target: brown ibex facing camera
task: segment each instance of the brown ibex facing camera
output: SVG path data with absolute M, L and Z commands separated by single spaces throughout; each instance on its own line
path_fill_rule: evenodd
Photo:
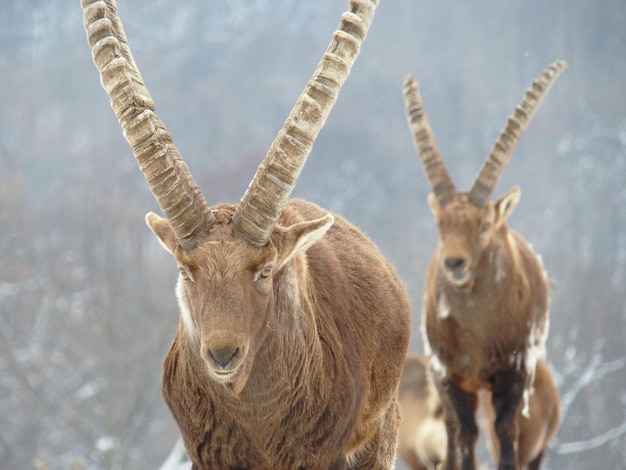
M 149 213 L 146 222 L 167 251 L 171 253 L 180 272 L 176 292 L 180 309 L 179 325 L 164 364 L 163 395 L 177 423 L 194 469 L 296 469 L 393 468 L 399 418 L 397 390 L 410 335 L 410 310 L 406 291 L 395 271 L 368 237 L 341 217 L 304 200 L 289 200 L 297 178 L 356 58 L 370 26 L 378 0 L 351 0 L 328 48 L 239 203 L 209 206 L 159 118 L 130 52 L 114 0 L 82 0 L 87 34 L 93 57 L 118 120 L 165 218 Z
M 548 332 L 549 284 L 541 260 L 520 235 L 508 227 L 506 221 L 518 204 L 521 192 L 516 186 L 495 202 L 490 201 L 492 193 L 519 140 L 545 95 L 556 79 L 567 67 L 564 61 L 556 61 L 534 81 L 497 140 L 469 191 L 457 191 L 434 139 L 416 83 L 410 75 L 404 81 L 404 92 L 407 117 L 415 145 L 433 193 L 427 198 L 437 226 L 439 241 L 429 266 L 423 303 L 422 328 L 424 344 L 444 406 L 448 439 L 446 465 L 448 469 L 456 469 L 459 459 L 464 470 L 474 469 L 476 465 L 474 451 L 478 433 L 475 417 L 478 402 L 477 392 L 483 389 L 490 390 L 495 414 L 494 430 L 499 442 L 499 469 L 518 469 L 516 446 L 519 432 L 518 412 L 527 410 L 529 389 L 533 386 L 536 362 L 545 355 L 545 342 Z

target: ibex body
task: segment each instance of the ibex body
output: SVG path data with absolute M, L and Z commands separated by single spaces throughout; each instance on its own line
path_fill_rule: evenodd
M 409 355 L 406 360 L 400 384 L 399 399 L 402 419 L 399 430 L 398 445 L 398 455 L 410 470 L 435 470 L 445 458 L 447 437 L 442 404 L 434 383 L 426 358 L 422 356 Z
M 180 308 L 180 323 L 164 365 L 163 394 L 181 432 L 194 469 L 393 468 L 399 418 L 397 392 L 410 332 L 410 313 L 407 295 L 393 268 L 364 234 L 340 217 L 307 202 L 288 199 L 299 174 L 347 76 L 369 28 L 378 0 L 353 0 L 320 64 L 275 140 L 239 204 L 208 205 L 154 110 L 154 105 L 134 63 L 113 1 L 82 0 L 88 37 L 101 78 L 126 137 L 166 218 L 149 213 L 145 220 L 164 247 L 173 255 L 180 273 L 176 291 Z
M 521 236 L 507 226 L 506 221 L 519 201 L 520 191 L 515 187 L 494 203 L 489 200 L 495 185 L 530 119 L 553 82 L 566 67 L 564 61 L 555 63 L 536 80 L 497 141 L 469 192 L 458 192 L 452 182 L 436 144 L 426 117 L 416 83 L 409 76 L 404 85 L 407 116 L 424 169 L 433 191 L 428 200 L 437 224 L 439 242 L 430 264 L 426 282 L 422 321 L 423 338 L 445 409 L 448 440 L 446 464 L 449 469 L 457 468 L 458 449 L 463 470 L 476 466 L 474 451 L 478 435 L 475 418 L 478 390 L 490 390 L 496 415 L 495 430 L 500 446 L 499 469 L 518 469 L 516 450 L 518 431 L 518 412 L 527 402 L 528 389 L 532 386 L 536 360 L 544 356 L 548 325 L 549 285 L 541 261 Z
M 560 397 L 552 375 L 547 364 L 543 360 L 539 360 L 536 366 L 534 383 L 529 394 L 528 415 L 523 414 L 520 410 L 518 418 L 519 429 L 518 450 L 518 459 L 520 468 L 530 470 L 539 470 L 546 450 L 550 441 L 557 431 L 560 423 Z M 494 462 L 498 462 L 500 457 L 500 449 L 498 437 L 494 431 L 495 413 L 489 394 L 482 394 L 480 400 L 487 438 L 487 446 Z
M 396 387 L 407 338 L 406 304 L 397 277 L 369 240 L 339 216 L 329 217 L 325 211 L 303 200 L 288 203 L 266 247 L 258 248 L 243 242 L 233 231 L 230 221 L 234 207 L 226 206 L 218 209 L 218 225 L 191 254 L 179 250 L 166 222 L 153 216 L 148 222 L 173 253 L 183 273 L 177 288 L 182 314 L 181 324 L 165 362 L 163 392 L 184 437 L 191 458 L 202 468 L 342 468 L 349 463 L 356 468 L 391 468 L 394 457 L 397 421 Z

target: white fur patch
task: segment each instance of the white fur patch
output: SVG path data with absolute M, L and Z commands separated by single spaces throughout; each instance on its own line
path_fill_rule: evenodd
M 184 284 L 185 281 L 179 278 L 176 286 L 176 295 L 178 302 L 180 313 L 184 328 L 185 332 L 192 338 L 196 338 L 198 334 L 192 315 L 191 308 L 189 307 L 187 295 L 185 291 Z
M 436 354 L 433 353 L 426 331 L 426 313 L 424 309 L 422 312 L 422 320 L 420 328 L 421 332 L 424 351 L 425 356 L 429 358 L 430 364 L 434 374 L 435 374 L 438 379 L 443 379 L 447 374 L 447 368 L 441 361 Z M 426 304 L 427 300 L 425 297 L 424 304 Z
M 549 313 L 546 313 L 544 324 L 538 325 L 531 325 L 530 332 L 527 340 L 525 360 L 526 368 L 529 374 L 528 386 L 524 393 L 524 405 L 521 413 L 527 418 L 530 418 L 529 399 L 529 390 L 534 387 L 535 372 L 537 361 L 541 359 L 545 359 L 546 353 L 546 349 L 545 345 L 549 330 Z M 537 318 L 541 314 L 539 306 L 535 306 L 535 310 L 533 313 L 533 318 Z
M 439 297 L 438 300 L 437 317 L 441 319 L 443 319 L 449 317 L 450 313 L 450 307 L 447 300 L 446 296 L 442 293 Z
M 529 394 L 529 390 L 527 387 L 524 391 L 523 396 L 523 406 L 521 412 L 522 416 L 526 418 L 526 419 L 530 419 L 530 413 Z
M 496 260 L 495 265 L 495 274 L 494 281 L 497 285 L 498 284 L 502 282 L 506 279 L 507 273 L 507 272 L 499 256 Z
M 537 255 L 537 260 L 541 269 L 542 275 L 544 279 L 544 280 L 548 281 L 548 274 L 543 264 L 543 260 L 541 256 L 542 255 Z
M 544 359 L 546 354 L 546 349 L 545 345 L 549 331 L 549 314 L 547 314 L 542 325 L 531 325 L 531 326 L 526 346 L 526 354 L 525 363 L 528 370 L 534 371 L 538 359 Z M 539 311 L 539 307 L 535 307 L 535 311 L 533 317 L 537 318 Z
M 446 377 L 447 373 L 447 368 L 441 361 L 437 355 L 431 353 L 429 359 L 432 370 L 436 377 L 440 380 Z
M 425 325 L 426 313 L 424 309 L 422 312 L 422 320 L 420 328 L 421 332 L 424 351 L 424 355 L 429 358 L 430 365 L 435 375 L 438 379 L 443 379 L 447 374 L 447 368 L 440 360 L 437 355 L 433 353 L 426 331 L 426 323 Z M 426 297 L 423 303 L 426 304 Z

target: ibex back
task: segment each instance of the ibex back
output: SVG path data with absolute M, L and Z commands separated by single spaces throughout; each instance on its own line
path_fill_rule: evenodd
M 164 247 L 172 254 L 180 272 L 176 291 L 180 308 L 180 323 L 164 365 L 163 394 L 181 432 L 194 469 L 392 468 L 395 456 L 398 420 L 397 389 L 410 333 L 410 313 L 406 292 L 392 267 L 367 237 L 345 220 L 308 202 L 288 199 L 299 174 L 351 68 L 372 21 L 377 0 L 352 0 L 328 49 L 259 168 L 239 204 L 208 205 L 158 117 L 130 53 L 114 0 L 82 0 L 86 27 L 95 62 L 119 122 L 165 218 L 149 213 L 145 220 Z
M 541 261 L 521 236 L 508 228 L 506 221 L 516 207 L 520 197 L 520 189 L 515 187 L 494 203 L 490 197 L 521 136 L 548 90 L 567 65 L 558 60 L 533 83 L 490 152 L 470 191 L 458 192 L 446 168 L 431 131 L 415 81 L 410 76 L 405 80 L 404 89 L 407 117 L 424 170 L 433 192 L 428 198 L 437 226 L 440 241 L 431 261 L 427 277 L 422 317 L 423 339 L 445 408 L 448 443 L 446 463 L 448 469 L 456 468 L 459 448 L 463 470 L 476 468 L 474 450 L 478 435 L 475 419 L 478 390 L 490 389 L 496 414 L 495 430 L 500 446 L 499 469 L 517 469 L 518 411 L 527 400 L 537 360 L 544 356 L 548 325 L 549 285 Z

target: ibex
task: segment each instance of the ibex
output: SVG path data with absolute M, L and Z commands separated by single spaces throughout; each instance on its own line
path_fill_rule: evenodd
M 425 357 L 411 354 L 407 357 L 401 379 L 399 391 L 399 400 L 402 418 L 398 435 L 398 455 L 410 470 L 433 470 L 445 459 L 447 438 L 444 420 L 444 414 L 441 401 L 437 392 L 427 361 Z
M 536 367 L 534 384 L 529 394 L 528 416 L 524 416 L 520 411 L 518 418 L 519 428 L 518 451 L 519 468 L 530 470 L 539 470 L 546 450 L 550 441 L 557 431 L 560 423 L 560 396 L 549 368 L 545 361 L 538 359 Z M 494 461 L 498 462 L 500 455 L 499 440 L 494 431 L 495 413 L 488 393 L 480 395 L 481 407 L 485 426 L 487 441 L 487 447 Z
M 180 273 L 176 289 L 180 310 L 180 323 L 164 363 L 163 395 L 177 423 L 194 469 L 392 468 L 394 462 L 399 418 L 397 391 L 410 332 L 410 310 L 406 291 L 394 270 L 370 239 L 345 220 L 309 202 L 288 199 L 300 172 L 350 70 L 373 19 L 378 0 L 351 0 L 329 47 L 238 204 L 208 205 L 159 118 L 130 52 L 114 0 L 81 0 L 89 45 L 118 120 L 165 218 L 149 213 L 145 220 L 165 249 L 173 255 Z
M 435 373 L 436 383 L 444 404 L 448 439 L 446 464 L 448 469 L 456 469 L 458 447 L 463 469 L 475 469 L 475 446 L 478 436 L 475 418 L 478 390 L 490 390 L 496 415 L 495 430 L 500 446 L 499 469 L 518 469 L 516 450 L 518 431 L 517 414 L 532 384 L 536 361 L 544 355 L 548 326 L 549 287 L 546 273 L 539 258 L 520 235 L 507 227 L 506 221 L 520 200 L 520 190 L 516 186 L 494 203 L 490 201 L 491 195 L 520 138 L 545 95 L 555 80 L 566 68 L 566 62 L 556 61 L 534 81 L 500 135 L 468 192 L 457 191 L 439 151 L 426 116 L 416 82 L 408 75 L 403 86 L 408 121 L 416 148 L 433 193 L 428 198 L 437 226 L 439 241 L 428 270 L 423 304 L 422 327 L 424 346 Z

